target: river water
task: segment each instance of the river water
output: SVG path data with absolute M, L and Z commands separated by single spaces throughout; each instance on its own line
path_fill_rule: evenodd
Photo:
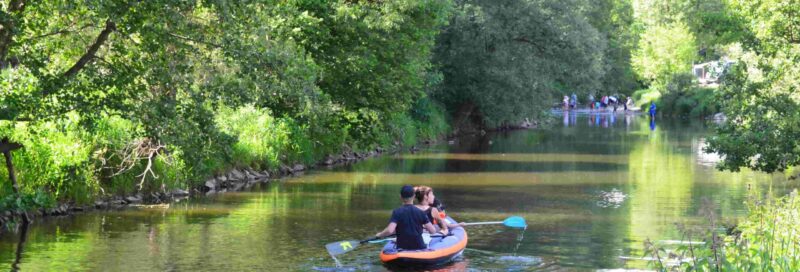
M 39 220 L 30 226 L 22 244 L 20 234 L 6 232 L 0 235 L 0 268 L 18 267 L 21 271 L 265 271 L 385 271 L 378 258 L 379 245 L 366 245 L 340 257 L 341 268 L 326 254 L 325 243 L 368 237 L 384 228 L 392 210 L 399 205 L 398 191 L 402 184 L 429 185 L 447 206 L 448 215 L 465 222 L 498 221 L 512 215 L 524 216 L 530 226 L 524 231 L 494 226 L 469 226 L 469 245 L 462 258 L 442 269 L 446 271 L 472 271 L 585 270 L 647 267 L 642 259 L 645 238 L 668 245 L 684 238 L 675 223 L 705 227 L 707 220 L 698 214 L 705 200 L 725 221 L 744 216 L 747 194 L 782 195 L 795 186 L 781 174 L 769 175 L 747 171 L 736 173 L 716 171 L 713 166 L 718 157 L 701 152 L 711 129 L 699 121 L 667 120 L 652 124 L 645 116 L 623 115 L 571 115 L 558 113 L 555 127 L 545 130 L 517 131 L 462 138 L 450 143 L 443 143 L 412 154 L 386 156 L 335 169 L 315 171 L 239 192 L 152 207 L 80 214 L 74 216 Z

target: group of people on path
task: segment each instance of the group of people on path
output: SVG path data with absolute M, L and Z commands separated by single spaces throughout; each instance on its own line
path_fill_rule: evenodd
M 609 107 L 612 107 L 614 112 L 616 112 L 619 106 L 622 106 L 624 111 L 628 111 L 629 107 L 633 107 L 633 101 L 631 97 L 626 97 L 624 102 L 620 101 L 620 99 L 615 96 L 603 96 L 599 99 L 596 100 L 594 95 L 590 93 L 588 96 L 588 105 L 591 111 L 598 110 L 604 110 Z M 564 110 L 576 109 L 579 103 L 576 93 L 572 93 L 572 95 L 563 97 L 562 105 Z
M 589 108 L 592 110 L 599 110 L 601 111 L 611 107 L 613 108 L 613 112 L 616 112 L 619 106 L 621 105 L 624 111 L 628 111 L 629 107 L 633 107 L 633 100 L 630 96 L 626 97 L 624 102 L 615 96 L 611 95 L 612 96 L 602 96 L 599 100 L 595 100 L 594 94 L 589 94 Z
M 413 187 L 409 185 L 405 185 L 400 189 L 400 194 L 403 205 L 393 211 L 388 225 L 384 230 L 376 234 L 376 238 L 380 238 L 396 234 L 396 243 L 399 248 L 406 250 L 414 250 L 428 248 L 423 238 L 424 231 L 430 234 L 441 234 L 444 236 L 448 235 L 450 229 L 464 226 L 464 223 L 457 223 L 453 224 L 447 222 L 443 204 L 436 199 L 432 188 L 427 186 L 421 186 Z M 413 204 L 416 198 L 417 205 Z

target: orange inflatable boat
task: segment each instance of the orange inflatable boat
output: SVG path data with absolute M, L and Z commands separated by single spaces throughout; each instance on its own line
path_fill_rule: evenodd
M 460 227 L 449 230 L 451 235 L 443 237 L 433 237 L 428 244 L 428 248 L 417 250 L 405 250 L 397 248 L 395 242 L 391 241 L 384 246 L 380 254 L 381 261 L 387 265 L 416 266 L 442 265 L 450 262 L 455 258 L 461 255 L 467 244 L 467 234 L 464 228 Z M 455 223 L 452 218 L 447 217 L 448 222 Z

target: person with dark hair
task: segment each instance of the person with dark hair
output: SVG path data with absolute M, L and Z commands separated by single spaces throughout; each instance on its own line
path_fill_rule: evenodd
M 425 249 L 427 246 L 424 241 L 422 235 L 424 227 L 430 233 L 436 233 L 436 230 L 425 213 L 413 205 L 414 195 L 414 186 L 406 185 L 401 188 L 400 194 L 403 205 L 393 211 L 389 224 L 384 230 L 376 234 L 376 238 L 384 237 L 397 233 L 396 243 L 399 248 L 407 250 Z
M 439 215 L 440 220 L 444 221 L 447 223 L 448 229 L 452 229 L 454 228 L 466 226 L 464 222 L 456 223 L 451 223 L 446 221 L 447 216 L 445 210 L 446 206 L 441 202 L 439 198 L 434 198 L 434 202 L 430 205 L 435 208 L 438 209 Z

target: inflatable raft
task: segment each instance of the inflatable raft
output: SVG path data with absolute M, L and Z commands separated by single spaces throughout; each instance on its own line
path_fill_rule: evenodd
M 463 227 L 450 229 L 450 235 L 443 237 L 433 237 L 428 244 L 428 248 L 417 250 L 406 250 L 398 249 L 394 241 L 388 242 L 381 251 L 380 256 L 382 262 L 388 265 L 411 266 L 433 266 L 445 264 L 450 262 L 455 258 L 461 255 L 467 244 L 467 233 Z M 448 217 L 445 219 L 450 223 L 457 223 L 452 218 Z

